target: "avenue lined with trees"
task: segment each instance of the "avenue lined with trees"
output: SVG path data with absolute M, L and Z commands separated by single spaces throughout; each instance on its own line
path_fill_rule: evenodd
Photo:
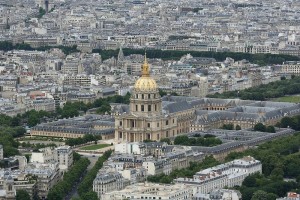
M 96 177 L 98 172 L 102 167 L 104 162 L 111 156 L 112 152 L 111 150 L 105 152 L 104 153 L 98 160 L 92 169 L 88 171 L 88 172 L 81 183 L 79 184 L 78 189 L 78 193 L 80 197 L 81 198 L 76 198 L 76 200 L 98 200 L 97 193 L 92 190 L 93 182 Z
M 64 173 L 63 179 L 51 188 L 47 196 L 47 200 L 63 200 L 68 193 L 72 191 L 74 184 L 79 181 L 79 180 L 83 175 L 87 169 L 87 168 L 90 163 L 90 162 L 87 158 L 83 158 L 78 155 L 74 155 L 74 163 L 70 170 L 68 172 Z

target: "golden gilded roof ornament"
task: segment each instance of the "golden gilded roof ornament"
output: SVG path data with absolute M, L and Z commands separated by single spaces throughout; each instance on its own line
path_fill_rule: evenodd
M 158 87 L 157 86 L 156 81 L 150 77 L 149 66 L 147 59 L 146 53 L 145 52 L 145 57 L 144 62 L 141 67 L 141 71 L 142 75 L 136 82 L 134 87 L 135 89 L 135 90 L 144 92 L 155 91 L 156 91 Z
M 149 65 L 147 61 L 147 58 L 146 53 L 145 51 L 144 62 L 142 66 L 142 77 L 149 77 L 150 75 L 149 69 Z

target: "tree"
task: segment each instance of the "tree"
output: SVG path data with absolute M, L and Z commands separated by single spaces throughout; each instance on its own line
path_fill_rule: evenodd
M 265 132 L 266 130 L 265 124 L 264 126 L 262 123 L 257 123 L 254 127 L 254 131 L 256 131 Z
M 292 118 L 288 117 L 283 117 L 280 122 L 281 127 L 284 128 L 291 127 L 293 123 L 293 122 Z
M 177 136 L 174 140 L 174 144 L 177 145 L 183 145 L 187 143 L 189 139 L 188 136 L 184 135 L 180 136 Z
M 293 75 L 291 75 L 291 79 L 294 79 L 296 77 L 293 73 Z
M 222 129 L 231 130 L 235 129 L 234 128 L 234 126 L 231 122 L 230 124 L 223 124 Z
M 257 186 L 256 183 L 256 175 L 251 175 L 247 176 L 244 180 L 242 184 L 245 186 L 250 187 L 256 187 Z
M 31 200 L 30 196 L 27 191 L 23 190 L 17 190 L 16 195 L 16 200 Z
M 273 193 L 268 193 L 267 195 L 267 199 L 270 200 L 276 200 L 278 197 L 279 196 Z
M 286 77 L 282 76 L 281 75 L 281 80 L 286 80 Z
M 82 200 L 98 200 L 98 198 L 97 193 L 93 191 L 89 191 L 89 192 L 83 194 L 81 197 Z
M 171 140 L 168 138 L 163 138 L 159 141 L 162 142 L 164 142 L 168 144 L 169 146 L 171 144 Z
M 161 97 L 168 95 L 167 94 L 167 93 L 160 89 L 159 88 L 159 93 Z
M 258 190 L 255 188 L 253 188 L 249 187 L 251 188 L 245 187 L 247 188 L 242 188 L 242 189 L 241 191 L 243 200 L 251 200 L 252 197 L 254 192 Z
M 164 176 L 164 177 L 160 179 L 160 183 L 169 184 L 173 181 L 172 180 L 169 176 Z
M 267 132 L 271 133 L 275 133 L 276 131 L 274 126 L 267 126 L 266 131 Z
M 39 13 L 37 17 L 38 18 L 42 18 L 44 14 L 45 16 L 46 13 L 45 8 L 44 10 L 41 6 L 39 9 Z
M 259 190 L 255 192 L 254 193 L 251 199 L 252 200 L 268 200 L 268 193 L 264 191 L 260 190 Z
M 236 130 L 241 130 L 241 126 L 240 125 L 236 125 L 236 129 L 235 127 Z
M 38 124 L 40 121 L 39 117 L 35 115 L 31 115 L 29 118 L 27 123 L 29 127 L 32 127 Z

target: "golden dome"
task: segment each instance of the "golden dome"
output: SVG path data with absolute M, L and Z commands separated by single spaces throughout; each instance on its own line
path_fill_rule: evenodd
M 136 81 L 135 86 L 134 85 L 135 90 L 144 91 L 152 91 L 157 89 L 157 85 L 155 80 L 150 77 L 148 61 L 147 63 L 146 53 L 144 62 L 142 66 L 142 77 L 141 77 Z
M 157 89 L 157 85 L 155 80 L 150 77 L 142 77 L 140 78 L 136 81 L 135 86 L 134 85 L 135 90 L 144 91 L 152 91 Z

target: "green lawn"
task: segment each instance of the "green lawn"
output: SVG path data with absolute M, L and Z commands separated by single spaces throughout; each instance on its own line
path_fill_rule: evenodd
M 79 149 L 84 150 L 96 150 L 110 146 L 112 145 L 109 144 L 96 144 L 94 145 L 86 146 Z
M 296 103 L 300 103 L 300 96 L 286 96 L 278 98 L 277 98 L 272 101 L 283 102 L 289 102 Z

